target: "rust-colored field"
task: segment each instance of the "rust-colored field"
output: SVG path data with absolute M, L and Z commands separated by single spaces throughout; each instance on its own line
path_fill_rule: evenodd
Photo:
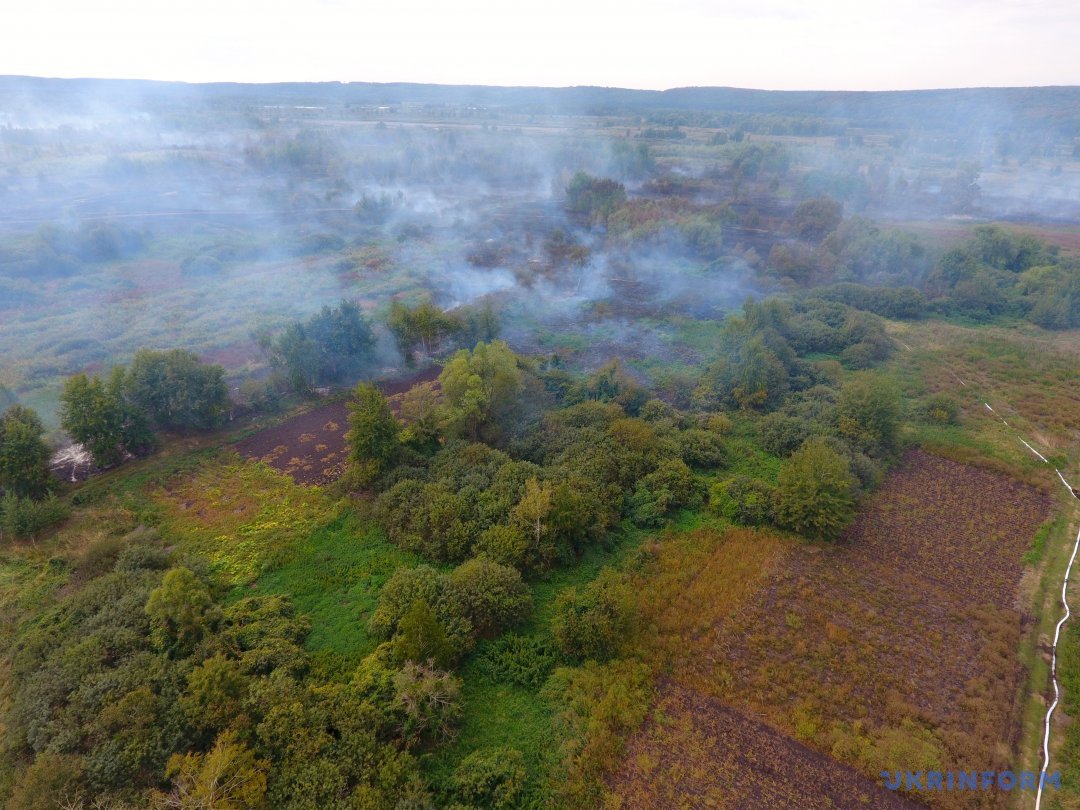
M 1017 658 L 1022 618 L 1016 607 L 1023 554 L 1054 503 L 1047 494 L 996 474 L 914 450 L 866 505 L 844 539 L 833 546 L 793 543 L 736 612 L 716 623 L 711 633 L 684 640 L 689 654 L 675 667 L 650 722 L 630 740 L 630 754 L 610 784 L 624 806 L 763 807 L 876 807 L 897 799 L 874 782 L 881 770 L 1003 769 L 1011 766 L 1020 722 L 1017 697 L 1025 674 Z M 940 807 L 1007 807 L 1008 794 L 921 794 L 918 799 Z M 821 792 L 827 784 L 841 785 L 848 802 Z M 869 791 L 868 805 L 852 800 L 859 790 Z M 859 782 L 852 769 L 868 778 Z
M 331 482 L 339 478 L 344 470 L 347 455 L 346 436 L 348 429 L 348 410 L 345 402 L 334 402 L 288 419 L 277 425 L 260 431 L 237 443 L 236 450 L 243 457 L 262 461 L 292 477 L 298 484 L 317 485 Z M 419 383 L 436 379 L 441 370 L 439 366 L 433 366 L 408 376 L 378 383 L 380 388 L 391 400 L 392 408 L 396 406 L 394 398 Z
M 919 807 L 899 794 L 882 789 L 881 784 L 783 734 L 759 720 L 740 713 L 717 700 L 670 681 L 662 686 L 659 700 L 641 732 L 632 740 L 616 780 L 624 786 L 635 786 L 621 794 L 623 810 L 650 810 L 654 808 L 800 808 L 806 810 L 849 808 L 888 810 Z

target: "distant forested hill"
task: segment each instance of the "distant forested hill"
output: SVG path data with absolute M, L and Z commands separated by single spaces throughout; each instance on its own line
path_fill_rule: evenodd
M 1029 126 L 1051 128 L 1068 137 L 1080 135 L 1080 87 L 986 88 L 875 92 L 817 91 L 771 91 L 722 87 L 688 87 L 660 91 L 594 87 L 556 88 L 350 82 L 244 84 L 223 83 L 194 84 L 135 80 L 67 79 L 8 76 L 0 78 L 0 108 L 15 112 L 25 100 L 55 105 L 67 112 L 87 111 L 103 103 L 131 105 L 187 102 L 338 105 L 359 104 L 479 105 L 523 112 L 579 114 L 649 112 L 661 110 L 759 114 L 839 119 L 854 127 L 882 127 L 913 126 L 929 128 Z

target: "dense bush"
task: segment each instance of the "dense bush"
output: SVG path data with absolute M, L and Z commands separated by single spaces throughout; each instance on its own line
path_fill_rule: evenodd
M 710 507 L 717 513 L 732 521 L 743 525 L 754 526 L 763 525 L 772 521 L 775 497 L 775 489 L 765 482 L 745 476 L 737 476 L 731 479 L 716 484 L 711 488 L 709 498 Z
M 526 773 L 521 752 L 511 748 L 491 748 L 474 751 L 463 759 L 454 771 L 452 785 L 458 799 L 470 805 L 498 810 L 516 807 L 525 785 Z
M 556 647 L 542 636 L 523 636 L 508 632 L 490 643 L 478 657 L 478 668 L 487 677 L 497 683 L 506 683 L 538 690 L 562 659 Z
M 831 539 L 838 537 L 854 515 L 854 489 L 857 479 L 851 474 L 848 460 L 821 438 L 811 438 L 782 465 L 776 492 L 775 514 L 779 525 L 812 538 Z
M 555 615 L 552 621 L 552 633 L 562 652 L 572 658 L 605 661 L 615 656 L 635 628 L 637 617 L 632 588 L 624 576 L 612 569 L 605 567 L 593 582 L 583 588 L 572 587 L 563 591 L 556 602 Z
M 920 413 L 923 419 L 933 424 L 946 425 L 953 425 L 959 422 L 959 406 L 953 398 L 945 394 L 937 394 L 928 398 L 920 407 Z
M 516 569 L 484 558 L 474 558 L 457 567 L 449 576 L 449 583 L 456 601 L 477 632 L 483 636 L 490 636 L 502 629 L 525 619 L 531 611 L 532 605 L 531 593 Z
M 19 539 L 35 539 L 44 531 L 66 519 L 70 511 L 66 504 L 53 495 L 40 500 L 17 496 L 12 492 L 8 492 L 0 500 L 0 539 L 6 540 Z

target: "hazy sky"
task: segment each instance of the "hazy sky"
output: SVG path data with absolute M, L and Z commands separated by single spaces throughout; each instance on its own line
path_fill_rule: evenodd
M 400 81 L 564 86 L 585 84 L 659 89 L 687 85 L 719 85 L 779 89 L 891 89 L 976 86 L 1080 84 L 1080 0 L 716 0 L 669 0 L 663 3 L 632 0 L 394 0 L 367 2 L 354 0 L 7 0 L 0 40 L 0 74 L 171 79 L 193 81 Z

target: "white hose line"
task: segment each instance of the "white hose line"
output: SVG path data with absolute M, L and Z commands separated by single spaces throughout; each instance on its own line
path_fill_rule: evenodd
M 1062 627 L 1071 616 L 1071 611 L 1067 599 L 1067 590 L 1069 579 L 1080 545 L 1080 531 L 1079 531 L 1066 569 L 1063 583 L 1061 600 L 1065 610 L 1064 616 L 1057 623 L 1051 649 L 1051 680 L 1054 691 L 1054 699 L 1048 709 L 1044 721 L 1044 736 L 1042 750 L 1042 763 L 1036 797 L 1035 810 L 1040 810 L 1044 776 L 1048 771 L 1050 762 L 1049 747 L 1050 728 L 1052 716 L 1060 700 L 1060 690 L 1056 675 L 1056 653 Z M 1049 464 L 1048 459 L 1021 437 L 1013 431 L 1019 441 L 1040 459 L 1044 463 Z M 1078 494 L 1064 477 L 1060 470 L 1055 468 L 1055 472 L 1071 496 L 1080 500 Z M 984 402 L 985 408 L 996 416 L 998 415 L 988 403 Z M 1001 416 L 997 417 L 1008 427 L 1008 422 Z
M 1037 450 L 1025 441 L 1023 438 L 1017 437 L 1022 444 L 1026 447 L 1040 459 L 1045 463 L 1049 464 L 1049 461 Z
M 1062 602 L 1065 608 L 1065 613 L 1056 626 L 1052 647 L 1052 653 L 1051 674 L 1055 697 L 1046 714 L 1044 728 L 1043 753 L 1043 764 L 1041 769 L 1035 804 L 1035 810 L 1040 810 L 1043 785 L 1043 775 L 1048 771 L 1050 760 L 1048 747 L 1050 734 L 1051 718 L 1060 700 L 1060 692 L 1056 676 L 1056 651 L 1062 627 L 1071 615 L 1066 593 L 1072 567 L 1080 547 L 1080 530 L 1077 537 L 1065 574 L 1062 590 Z

